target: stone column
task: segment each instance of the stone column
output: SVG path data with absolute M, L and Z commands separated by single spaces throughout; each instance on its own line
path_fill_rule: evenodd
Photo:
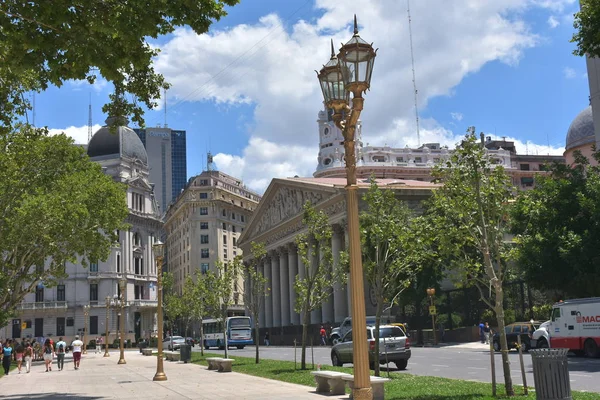
M 270 257 L 265 257 L 264 268 L 267 288 L 270 288 L 268 295 L 266 298 L 264 311 L 265 319 L 265 327 L 269 328 L 273 327 L 273 284 L 271 270 L 271 261 Z
M 299 314 L 295 311 L 296 297 L 296 293 L 294 285 L 295 283 L 296 277 L 298 274 L 298 255 L 296 246 L 293 244 L 288 245 L 288 260 L 289 272 L 288 276 L 289 288 L 289 302 L 290 324 L 296 325 L 300 325 L 300 319 Z
M 270 256 L 271 256 L 271 280 L 272 284 L 271 288 L 272 304 L 272 309 L 273 327 L 281 327 L 281 299 L 280 280 L 279 259 L 279 255 L 277 251 L 273 251 Z
M 262 328 L 266 326 L 265 310 L 266 304 L 266 297 L 267 296 L 263 295 L 260 300 L 259 324 L 260 328 Z M 265 276 L 265 272 L 264 263 L 262 264 L 257 266 L 259 273 L 263 276 Z
M 309 259 L 311 263 L 310 268 L 311 276 L 313 276 L 318 267 L 319 259 L 318 253 L 314 252 L 311 245 L 309 248 Z M 320 307 L 311 312 L 311 324 L 317 324 L 322 322 L 322 311 Z
M 279 252 L 280 282 L 281 315 L 281 326 L 286 326 L 290 325 L 291 318 L 290 313 L 289 303 L 290 299 L 289 294 L 290 289 L 289 284 L 289 274 L 288 255 L 288 251 L 287 247 L 281 247 Z
M 349 315 L 348 310 L 348 306 L 346 285 L 342 285 L 338 280 L 334 284 L 334 292 L 333 296 L 334 300 L 334 321 L 330 321 L 340 323 Z M 334 268 L 338 268 L 340 257 L 340 253 L 344 248 L 344 229 L 339 225 L 334 225 L 333 228 L 332 247 L 333 261 Z

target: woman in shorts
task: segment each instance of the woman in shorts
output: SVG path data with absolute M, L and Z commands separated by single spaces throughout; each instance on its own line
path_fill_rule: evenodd
M 24 350 L 25 352 L 24 346 L 20 343 L 19 342 L 16 346 L 15 351 L 15 357 L 17 364 L 18 373 L 20 374 L 21 372 L 22 364 L 24 356 Z
M 46 372 L 51 371 L 52 369 L 52 361 L 54 357 L 54 349 L 50 341 L 50 339 L 46 339 L 46 340 L 43 347 L 43 357 L 46 367 Z

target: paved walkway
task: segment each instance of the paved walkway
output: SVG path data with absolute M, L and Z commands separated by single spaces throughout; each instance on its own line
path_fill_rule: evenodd
M 7 376 L 0 378 L 0 397 L 4 400 L 29 399 L 40 400 L 62 399 L 71 400 L 124 399 L 274 399 L 320 400 L 324 398 L 315 392 L 313 388 L 235 373 L 221 373 L 210 371 L 204 366 L 164 361 L 164 367 L 168 380 L 164 382 L 152 382 L 156 369 L 156 358 L 141 355 L 138 351 L 128 351 L 125 356 L 127 364 L 117 366 L 118 352 L 111 352 L 111 357 L 105 358 L 100 354 L 89 353 L 83 356 L 79 370 L 74 370 L 71 355 L 68 354 L 63 371 L 58 371 L 55 360 L 51 372 L 46 373 L 44 365 L 39 363 L 33 366 L 31 372 L 18 374 L 16 369 Z M 327 396 L 328 399 L 347 399 L 347 396 Z

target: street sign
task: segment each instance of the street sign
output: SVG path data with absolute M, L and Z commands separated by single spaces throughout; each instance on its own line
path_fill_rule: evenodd
M 26 329 L 27 327 L 27 326 L 26 322 L 22 322 L 21 325 L 21 329 Z
M 434 306 L 429 306 L 429 311 L 430 315 L 436 315 L 436 307 Z

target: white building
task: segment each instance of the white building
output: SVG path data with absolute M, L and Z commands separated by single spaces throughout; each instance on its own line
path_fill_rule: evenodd
M 143 144 L 133 130 L 125 126 L 119 126 L 116 133 L 111 133 L 106 125 L 96 132 L 88 146 L 88 156 L 102 166 L 106 174 L 127 185 L 127 200 L 130 212 L 126 220 L 130 227 L 127 231 L 119 231 L 119 245 L 113 246 L 108 260 L 92 263 L 87 269 L 78 264 L 66 264 L 67 278 L 59 281 L 57 286 L 50 288 L 39 285 L 35 292 L 28 295 L 17 309 L 18 315 L 11 324 L 0 330 L 0 336 L 7 338 L 31 338 L 63 336 L 68 342 L 77 334 L 83 335 L 84 323 L 83 305 L 90 305 L 87 341 L 105 333 L 107 309 L 105 300 L 107 296 L 113 297 L 119 293 L 118 283 L 120 279 L 126 279 L 125 333 L 127 339 L 134 340 L 143 336 L 148 336 L 156 330 L 155 312 L 157 307 L 156 294 L 156 267 L 151 247 L 159 236 L 162 227 L 151 185 L 148 180 L 148 160 Z M 109 309 L 109 344 L 116 338 L 119 325 L 116 310 Z

